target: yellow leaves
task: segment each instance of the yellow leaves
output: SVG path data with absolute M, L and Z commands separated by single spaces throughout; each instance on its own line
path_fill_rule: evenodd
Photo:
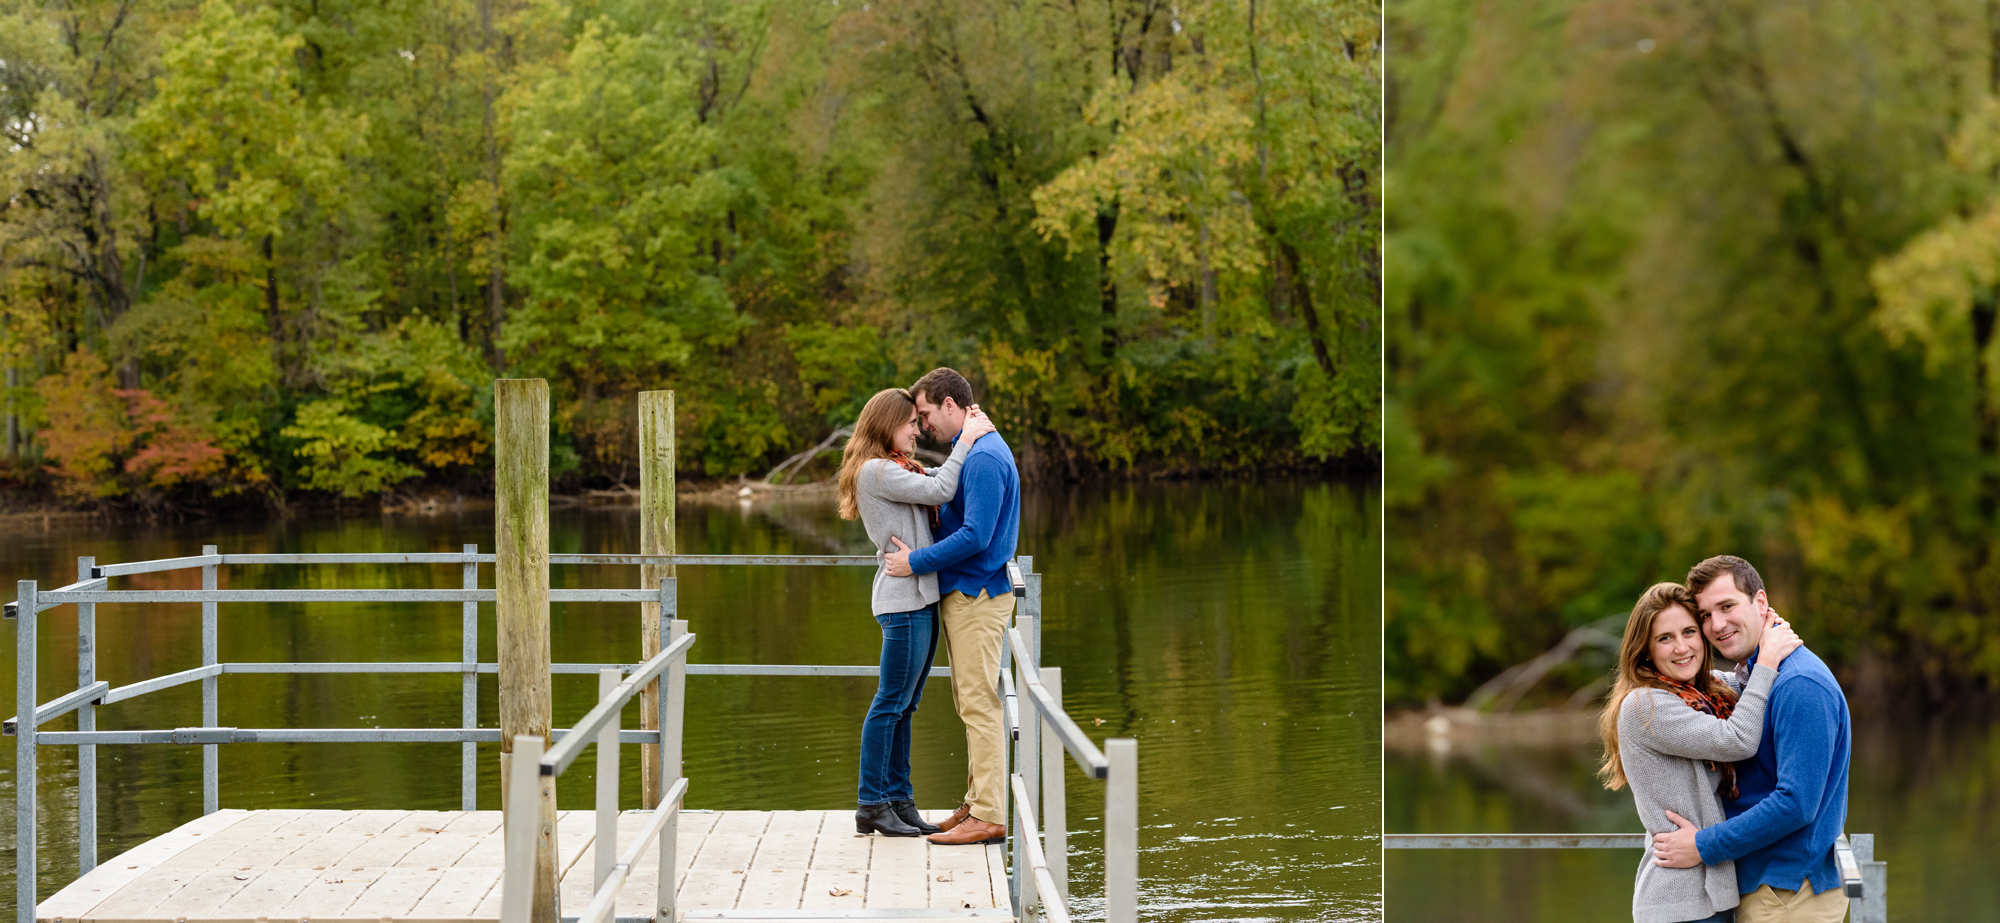
M 1947 333 L 1965 317 L 1978 293 L 1993 286 L 2000 277 L 2000 202 L 1969 219 L 1953 217 L 1912 240 L 1899 253 L 1874 265 L 1870 275 L 1880 302 L 1874 320 L 1893 344 L 1914 337 L 1936 356 Z
M 483 437 L 487 429 L 474 419 L 433 405 L 420 410 L 410 418 L 404 429 L 405 440 L 412 443 L 422 464 L 433 469 L 441 469 L 453 465 L 471 466 L 490 445 Z
M 1252 119 L 1217 87 L 1197 83 L 1205 72 L 1193 67 L 1180 69 L 1130 92 L 1120 80 L 1107 80 L 1087 108 L 1089 122 L 1118 131 L 1104 152 L 1078 161 L 1034 192 L 1035 229 L 1046 240 L 1063 239 L 1073 256 L 1082 243 L 1093 240 L 1089 227 L 1102 209 L 1116 208 L 1119 216 L 1115 245 L 1121 257 L 1145 278 L 1157 304 L 1163 304 L 1167 287 L 1197 281 L 1206 255 L 1207 266 L 1218 272 L 1255 272 L 1263 265 L 1262 248 L 1237 169 L 1255 162 L 1255 149 L 1251 139 Z
M 337 398 L 312 402 L 301 407 L 294 423 L 280 432 L 283 436 L 304 441 L 294 454 L 308 460 L 305 469 L 307 488 L 330 491 L 352 499 L 378 492 L 396 483 L 421 473 L 416 469 L 376 454 L 389 446 L 394 435 L 386 429 L 353 416 L 348 401 Z
M 141 145 L 136 156 L 143 170 L 161 180 L 182 179 L 199 204 L 198 211 L 229 233 L 250 237 L 279 234 L 284 220 L 307 198 L 329 212 L 346 207 L 351 177 L 347 162 L 365 146 L 366 116 L 307 100 L 297 82 L 295 56 L 304 41 L 299 34 L 277 35 L 277 14 L 267 9 L 241 14 L 228 2 L 207 0 L 196 23 L 166 50 L 155 96 L 140 107 L 131 130 Z
M 2000 369 L 2000 339 L 1989 344 L 1985 355 L 1971 356 L 1970 315 L 1977 299 L 1990 296 L 2000 280 L 2000 194 L 1970 217 L 1951 216 L 1910 241 L 1899 252 L 1874 264 L 1869 275 L 1879 302 L 1872 318 L 1889 342 L 1898 346 L 1913 338 L 1924 350 L 1927 368 L 1934 374 L 1952 362 L 1969 360 L 1987 365 L 1989 370 Z M 1950 146 L 1953 159 L 1967 170 L 1988 173 L 2000 162 L 2000 101 L 1988 99 L 1969 113 Z M 2000 380 L 1989 374 L 1989 387 L 2000 396 Z

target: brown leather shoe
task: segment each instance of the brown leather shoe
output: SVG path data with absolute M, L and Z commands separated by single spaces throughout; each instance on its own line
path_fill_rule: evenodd
M 1007 829 L 1001 825 L 990 823 L 968 816 L 951 830 L 927 837 L 930 842 L 939 845 L 962 845 L 1004 843 Z
M 937 823 L 938 832 L 948 832 L 970 817 L 971 807 L 969 803 L 962 803 L 948 818 Z

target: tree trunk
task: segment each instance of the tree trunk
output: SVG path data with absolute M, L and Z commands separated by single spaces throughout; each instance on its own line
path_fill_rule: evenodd
M 1106 209 L 1101 209 L 1097 216 L 1100 272 L 1101 354 L 1107 365 L 1114 358 L 1117 341 L 1117 283 L 1112 271 L 1110 256 L 1110 246 L 1119 218 L 1116 204 Z
M 1290 279 L 1292 288 L 1291 295 L 1303 321 L 1316 359 L 1324 372 L 1331 378 L 1335 375 L 1335 366 L 1330 354 L 1313 301 L 1310 285 L 1304 276 L 1297 251 L 1290 243 L 1280 241 L 1278 245 L 1286 276 Z
M 495 76 L 499 65 L 493 52 L 492 0 L 482 0 L 479 5 L 482 31 L 480 49 L 487 58 L 486 78 L 482 94 L 488 180 L 491 184 L 493 195 L 489 245 L 489 277 L 486 285 L 489 317 L 487 352 L 490 366 L 497 371 L 505 366 L 505 355 L 499 343 L 504 317 L 504 271 L 502 258 L 504 239 L 504 213 L 502 203 L 500 161 L 495 123 L 494 99 L 496 94 Z
M 1200 289 L 1199 306 L 1202 335 L 1205 346 L 1212 351 L 1216 345 L 1216 331 L 1217 277 L 1210 260 L 1209 248 L 1210 232 L 1205 224 L 1200 230 L 1201 250 L 1199 256 Z
M 279 299 L 278 282 L 276 277 L 274 251 L 274 235 L 266 234 L 262 241 L 262 254 L 266 262 L 266 273 L 265 296 L 268 326 L 275 344 L 280 334 Z

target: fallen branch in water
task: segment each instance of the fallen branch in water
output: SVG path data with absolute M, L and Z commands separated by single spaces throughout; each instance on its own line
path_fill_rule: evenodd
M 775 479 L 781 476 L 788 477 L 820 454 L 832 450 L 835 442 L 852 435 L 852 428 L 843 426 L 836 429 L 816 446 L 786 459 L 764 476 L 761 483 L 766 486 L 778 486 L 782 483 Z
M 1610 630 L 1626 617 L 1618 615 L 1572 630 L 1557 645 L 1541 655 L 1508 668 L 1475 690 L 1466 700 L 1465 708 L 1474 712 L 1492 711 L 1503 712 L 1511 710 L 1523 695 L 1553 669 L 1571 660 L 1585 649 L 1594 647 L 1616 652 L 1622 639 Z

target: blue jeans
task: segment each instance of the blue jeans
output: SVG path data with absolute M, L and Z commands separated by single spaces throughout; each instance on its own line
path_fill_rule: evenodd
M 910 779 L 911 727 L 935 653 L 937 633 L 937 608 L 934 604 L 915 611 L 875 615 L 883 636 L 878 687 L 862 728 L 858 802 L 865 805 L 914 800 Z

